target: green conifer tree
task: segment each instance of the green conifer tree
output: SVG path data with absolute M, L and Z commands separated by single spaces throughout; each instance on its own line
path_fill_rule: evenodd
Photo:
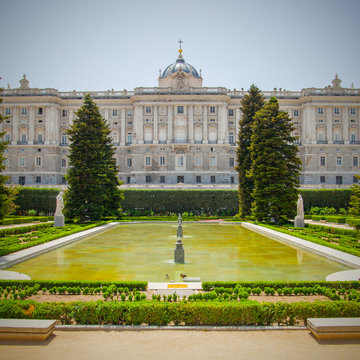
M 258 220 L 269 220 L 273 217 L 278 224 L 281 216 L 286 216 L 290 218 L 296 215 L 299 181 L 299 176 L 301 168 L 301 161 L 298 156 L 298 147 L 293 142 L 297 139 L 290 134 L 294 129 L 289 116 L 287 112 L 280 110 L 278 100 L 273 96 L 261 110 L 256 113 L 252 127 L 253 132 L 250 147 L 252 159 L 252 163 L 250 174 L 254 180 L 254 189 L 252 195 L 254 200 L 252 206 L 252 215 Z
M 351 189 L 352 189 L 352 193 L 349 204 L 350 206 L 349 211 L 353 214 L 359 216 L 360 214 L 360 185 L 358 185 L 354 184 Z M 360 179 L 360 176 L 358 175 L 355 176 L 359 179 Z
M 119 188 L 120 183 L 117 177 L 117 169 L 114 157 L 114 150 L 111 142 L 109 126 L 101 116 L 98 108 L 88 93 L 84 99 L 84 104 L 76 113 L 77 116 L 68 132 L 70 140 L 69 169 L 66 176 L 69 186 L 64 198 L 64 215 L 70 218 L 79 218 L 81 222 L 88 220 L 98 220 L 105 216 L 120 216 L 121 206 L 121 201 L 123 198 L 123 192 Z
M 240 109 L 242 112 L 242 116 L 239 122 L 239 129 L 237 153 L 237 165 L 236 169 L 238 173 L 238 183 L 239 211 L 241 217 L 249 216 L 251 213 L 251 205 L 253 200 L 252 195 L 254 184 L 253 178 L 247 174 L 251 166 L 251 157 L 250 148 L 252 132 L 252 126 L 254 119 L 255 113 L 263 107 L 265 103 L 265 99 L 258 87 L 252 84 L 247 93 L 242 100 Z
M 6 186 L 5 184 L 9 177 L 1 174 L 6 167 L 4 163 L 5 159 L 4 153 L 7 147 L 8 142 L 2 140 L 5 135 L 4 131 L 0 133 L 0 220 L 6 216 L 14 211 L 16 207 L 14 201 L 18 192 L 16 187 L 10 186 Z M 5 119 L 10 118 L 7 116 L 3 116 L 0 112 L 0 125 Z M 0 103 L 3 101 L 0 99 Z

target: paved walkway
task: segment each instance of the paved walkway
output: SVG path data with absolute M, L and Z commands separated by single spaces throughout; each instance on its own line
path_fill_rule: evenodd
M 354 230 L 355 229 L 351 226 L 347 224 L 340 224 L 336 223 L 328 222 L 315 221 L 310 219 L 306 219 L 305 222 L 305 223 L 310 224 L 321 225 L 331 227 L 346 229 L 350 230 Z
M 157 331 L 61 331 L 55 330 L 54 334 L 45 343 L 0 341 L 0 360 L 16 360 L 20 359 L 33 360 L 84 360 L 112 359 L 181 360 L 203 359 L 210 360 L 243 359 L 260 360 L 266 359 L 289 360 L 313 360 L 336 360 L 340 359 L 359 360 L 360 341 L 346 341 L 319 342 L 306 330 L 237 331 L 185 331 L 171 330 Z
M 5 225 L 0 225 L 0 230 L 3 229 L 19 227 L 35 225 L 47 223 L 52 222 L 54 221 L 42 222 L 36 221 L 38 222 L 33 222 L 17 224 Z

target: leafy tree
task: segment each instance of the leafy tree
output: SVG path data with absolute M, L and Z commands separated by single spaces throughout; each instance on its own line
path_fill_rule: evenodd
M 290 134 L 294 129 L 289 116 L 287 112 L 280 110 L 278 100 L 273 96 L 261 110 L 256 113 L 252 127 L 253 133 L 251 139 L 251 144 L 250 148 L 251 152 L 252 164 L 249 175 L 253 177 L 254 181 L 254 189 L 252 195 L 254 200 L 252 206 L 252 215 L 258 220 L 268 220 L 274 217 L 277 224 L 281 216 L 293 217 L 296 215 L 299 181 L 299 176 L 301 168 L 301 161 L 297 155 L 298 151 L 298 147 L 294 144 L 295 138 Z
M 252 125 L 254 121 L 255 113 L 263 107 L 265 103 L 265 99 L 258 87 L 252 84 L 249 89 L 248 94 L 246 94 L 242 100 L 240 109 L 243 115 L 239 123 L 238 148 L 237 149 L 237 164 L 238 179 L 239 213 L 242 218 L 251 214 L 252 194 L 254 186 L 254 181 L 252 177 L 247 175 L 251 166 L 251 157 L 250 148 L 252 132 Z
M 352 193 L 349 204 L 350 206 L 350 208 L 349 209 L 352 214 L 359 216 L 360 214 L 360 185 L 358 185 L 354 184 L 351 189 L 352 189 Z M 360 176 L 358 175 L 355 176 L 359 179 L 360 179 Z
M 6 148 L 7 148 L 8 142 L 2 140 L 5 134 L 5 131 L 0 132 L 0 220 L 4 218 L 8 214 L 12 213 L 15 210 L 16 206 L 14 203 L 15 198 L 18 191 L 15 187 L 11 186 L 6 186 L 5 183 L 9 177 L 1 174 L 5 168 L 4 161 L 7 158 L 3 155 Z M 4 120 L 10 118 L 7 116 L 3 116 L 0 112 L 0 125 Z M 0 103 L 3 101 L 0 99 Z
M 118 188 L 120 183 L 117 177 L 117 169 L 114 157 L 114 150 L 111 144 L 110 131 L 109 126 L 102 117 L 96 104 L 94 103 L 89 94 L 84 97 L 84 104 L 76 113 L 77 117 L 68 131 L 70 142 L 69 169 L 66 176 L 69 186 L 64 198 L 64 215 L 70 218 L 80 218 L 81 223 L 87 220 L 97 220 L 105 216 L 120 216 L 121 204 L 123 197 L 123 191 Z

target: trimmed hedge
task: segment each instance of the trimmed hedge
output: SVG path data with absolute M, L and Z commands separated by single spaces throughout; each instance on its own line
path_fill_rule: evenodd
M 49 215 L 54 213 L 56 209 L 56 197 L 61 190 L 62 189 L 50 188 L 36 188 L 18 187 L 19 192 L 16 198 L 15 203 L 18 207 L 17 212 L 20 213 L 33 209 L 37 210 L 38 214 L 42 212 Z
M 237 286 L 248 288 L 259 288 L 263 291 L 267 287 L 271 287 L 275 289 L 286 287 L 290 288 L 301 287 L 314 287 L 318 285 L 323 287 L 339 289 L 343 288 L 346 289 L 360 289 L 360 281 L 272 281 L 218 281 L 214 281 L 212 282 L 202 282 L 202 286 L 203 290 L 208 291 L 221 287 L 226 288 L 234 288 Z
M 33 222 L 37 221 L 42 222 L 53 221 L 53 217 L 49 216 L 42 216 L 32 217 L 28 216 L 26 217 L 16 217 L 6 218 L 1 221 L 0 220 L 0 225 L 5 225 L 20 224 L 24 224 Z
M 338 210 L 342 208 L 348 208 L 350 199 L 352 193 L 352 189 L 323 189 L 319 190 L 301 190 L 300 192 L 303 198 L 304 204 L 304 209 L 307 214 L 311 209 L 311 207 L 326 207 L 330 208 L 332 207 Z
M 233 216 L 238 213 L 238 194 L 237 190 L 161 190 L 125 189 L 124 194 L 125 198 L 122 203 L 123 210 L 133 215 L 150 215 L 151 212 L 155 214 L 163 214 L 183 212 L 193 213 L 194 215 L 198 215 L 202 213 Z M 48 214 L 54 214 L 56 206 L 56 197 L 60 190 L 52 188 L 32 188 L 20 187 L 15 203 L 19 206 L 17 212 L 25 212 L 32 209 Z M 304 201 L 304 210 L 308 213 L 312 207 L 334 207 L 337 211 L 341 208 L 348 208 L 350 197 L 352 192 L 351 189 L 336 189 L 332 190 L 300 190 Z
M 77 287 L 86 288 L 84 287 L 95 288 L 105 286 L 116 285 L 116 287 L 126 287 L 130 290 L 135 289 L 145 291 L 147 288 L 148 283 L 145 281 L 84 281 L 78 280 L 80 281 L 68 280 L 70 281 L 62 280 L 0 280 L 0 287 L 15 286 L 20 287 L 18 288 L 32 287 L 39 283 L 40 288 L 45 288 L 48 290 L 54 287 L 60 287 L 64 286 L 69 287 Z
M 357 302 L 349 301 L 331 301 L 308 303 L 303 302 L 287 303 L 280 302 L 274 303 L 259 303 L 251 301 L 231 302 L 190 302 L 184 301 L 177 303 L 152 301 L 124 302 L 113 301 L 109 302 L 85 302 L 53 303 L 49 302 L 39 303 L 29 300 L 20 301 L 4 300 L 0 302 L 0 318 L 9 318 L 55 319 L 64 324 L 75 324 L 124 325 L 169 325 L 167 324 L 194 326 L 204 325 L 213 326 L 279 325 L 294 325 L 305 322 L 307 318 L 318 317 L 360 317 L 360 307 Z

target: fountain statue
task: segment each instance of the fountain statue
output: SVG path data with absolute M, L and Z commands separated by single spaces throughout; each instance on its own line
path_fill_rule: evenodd
M 54 216 L 54 227 L 63 227 L 65 224 L 65 219 L 63 214 L 62 211 L 64 207 L 64 203 L 63 198 L 64 192 L 62 191 L 57 195 L 56 200 L 56 210 Z
M 174 262 L 177 263 L 184 263 L 185 261 L 185 256 L 182 239 L 183 237 L 182 220 L 181 215 L 180 213 L 178 219 L 177 238 L 176 247 L 174 251 Z

